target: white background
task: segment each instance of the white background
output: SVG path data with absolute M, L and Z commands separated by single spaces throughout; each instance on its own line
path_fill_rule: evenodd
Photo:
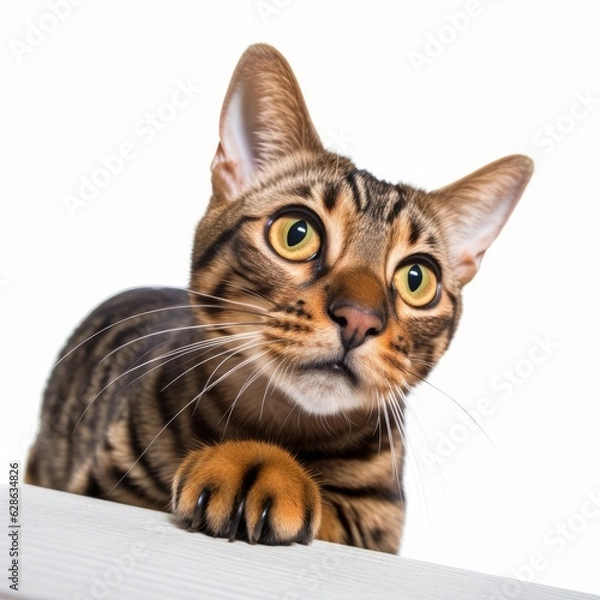
M 599 9 L 596 2 L 559 1 L 531 3 L 483 0 L 459 34 L 451 29 L 452 14 L 466 11 L 466 2 L 417 2 L 282 0 L 213 2 L 85 0 L 53 31 L 32 37 L 38 46 L 24 47 L 32 24 L 52 27 L 52 14 L 43 1 L 4 2 L 0 13 L 1 131 L 0 302 L 2 390 L 0 413 L 0 480 L 6 481 L 9 460 L 23 461 L 36 429 L 42 388 L 56 354 L 74 325 L 98 302 L 124 288 L 148 284 L 186 286 L 193 230 L 209 198 L 209 167 L 216 145 L 220 105 L 237 58 L 249 44 L 265 40 L 283 52 L 296 72 L 315 123 L 327 146 L 346 154 L 379 177 L 431 188 L 444 185 L 501 156 L 520 151 L 536 159 L 536 172 L 511 220 L 484 260 L 481 271 L 465 292 L 465 313 L 450 351 L 425 386 L 410 398 L 407 523 L 402 551 L 403 556 L 600 593 L 600 507 L 594 510 L 586 497 L 600 494 L 600 414 L 596 378 L 599 327 L 596 270 L 600 120 Z M 63 201 L 126 141 L 135 147 L 135 155 L 87 205 L 70 212 Z M 153 137 L 140 135 L 139 122 L 168 99 L 181 80 L 196 85 L 195 98 Z M 431 38 L 440 35 L 446 40 L 431 64 L 416 68 L 413 53 L 432 53 Z M 473 428 L 454 401 L 469 409 L 487 435 Z M 544 129 L 559 126 L 562 140 L 550 142 Z M 588 108 L 576 98 L 588 95 Z M 432 449 L 442 463 L 433 466 Z

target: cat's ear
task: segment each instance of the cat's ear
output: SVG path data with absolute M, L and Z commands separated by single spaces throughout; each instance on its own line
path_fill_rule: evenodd
M 483 255 L 502 229 L 523 192 L 533 172 L 533 161 L 524 155 L 512 155 L 496 161 L 452 184 L 435 191 L 428 195 L 437 213 L 441 215 L 443 225 L 447 231 L 452 263 L 461 285 L 468 283 L 474 276 L 478 269 Z
M 223 105 L 220 122 L 220 142 L 211 167 L 215 193 L 229 200 L 235 200 L 265 166 L 273 161 L 302 150 L 317 151 L 323 148 L 309 116 L 299 85 L 288 63 L 278 51 L 268 45 L 258 44 L 248 48 L 241 58 L 233 74 Z

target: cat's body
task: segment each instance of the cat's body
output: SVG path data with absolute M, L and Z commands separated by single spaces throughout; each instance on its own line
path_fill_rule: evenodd
M 241 59 L 225 101 L 221 125 L 221 141 L 213 166 L 213 198 L 195 236 L 190 290 L 146 289 L 127 291 L 99 306 L 74 333 L 52 374 L 44 399 L 41 430 L 30 457 L 27 477 L 31 483 L 165 510 L 170 508 L 183 526 L 219 535 L 268 543 L 309 542 L 313 537 L 390 552 L 397 552 L 404 517 L 402 419 L 405 393 L 428 374 L 450 342 L 461 311 L 460 289 L 476 273 L 482 255 L 504 224 L 531 175 L 531 161 L 518 155 L 501 160 L 446 188 L 432 193 L 379 181 L 346 159 L 323 150 L 311 123 L 296 82 L 284 60 L 270 47 L 254 46 Z
M 231 402 L 256 366 L 226 379 L 204 394 L 198 405 L 184 406 L 204 389 L 207 379 L 224 355 L 186 373 L 191 366 L 207 357 L 203 349 L 168 362 L 154 359 L 203 337 L 192 329 L 171 336 L 155 332 L 196 325 L 191 309 L 178 308 L 188 303 L 188 294 L 183 290 L 146 288 L 124 292 L 99 306 L 78 329 L 64 351 L 47 389 L 43 415 L 42 433 L 31 456 L 28 475 L 33 484 L 165 510 L 169 508 L 175 472 L 187 454 L 199 446 L 198 442 L 219 443 L 224 439 L 269 440 L 293 453 L 317 478 L 323 490 L 349 487 L 368 492 L 370 487 L 384 498 L 385 514 L 373 514 L 363 530 L 353 529 L 352 536 L 369 535 L 366 539 L 347 537 L 347 543 L 395 551 L 403 507 L 395 478 L 392 474 L 387 435 L 377 430 L 377 411 L 362 416 L 363 423 L 350 424 L 344 416 L 301 415 L 281 393 L 269 393 L 262 406 L 266 381 L 261 378 L 248 387 L 229 416 Z M 128 344 L 94 369 L 90 378 L 89 360 L 95 365 L 112 351 Z M 76 346 L 117 321 L 124 321 L 73 350 Z M 241 361 L 235 357 L 223 365 L 222 370 L 233 368 Z M 333 507 L 343 511 L 343 495 L 336 502 L 332 494 Z M 153 437 L 183 409 L 152 445 Z M 398 466 L 401 470 L 401 446 L 396 439 Z M 108 384 L 132 368 L 130 375 Z M 184 372 L 175 383 L 160 391 Z M 144 340 L 129 343 L 146 335 Z M 141 455 L 139 462 L 127 473 Z

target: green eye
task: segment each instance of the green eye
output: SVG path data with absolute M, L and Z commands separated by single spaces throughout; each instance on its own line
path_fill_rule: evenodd
M 394 282 L 397 290 L 402 299 L 408 304 L 414 307 L 422 307 L 432 302 L 437 297 L 438 283 L 437 276 L 431 268 L 423 263 L 419 262 L 415 262 L 406 265 L 397 270 L 394 278 Z
M 321 238 L 316 228 L 308 217 L 302 214 L 286 214 L 273 221 L 268 230 L 268 239 L 274 251 L 282 257 L 291 261 L 309 261 L 316 256 L 321 246 Z

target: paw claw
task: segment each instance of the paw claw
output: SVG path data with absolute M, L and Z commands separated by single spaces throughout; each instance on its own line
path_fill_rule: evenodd
M 240 523 L 245 511 L 246 502 L 245 498 L 242 498 L 239 503 L 236 509 L 231 525 L 228 538 L 230 543 L 236 539 Z
M 198 498 L 194 512 L 192 520 L 191 527 L 194 530 L 199 530 L 204 521 L 207 506 L 210 494 L 209 490 L 206 488 L 204 488 Z
M 183 461 L 174 479 L 173 500 L 173 512 L 178 521 L 184 528 L 231 540 L 246 540 L 253 544 L 286 545 L 294 542 L 307 543 L 314 537 L 321 521 L 321 497 L 316 483 L 297 461 L 285 450 L 277 446 L 255 441 L 236 442 L 232 441 L 194 451 Z
M 265 503 L 263 509 L 255 527 L 250 537 L 250 543 L 255 544 L 260 540 L 263 530 L 264 526 L 268 519 L 269 512 L 271 505 L 271 501 L 269 498 Z

